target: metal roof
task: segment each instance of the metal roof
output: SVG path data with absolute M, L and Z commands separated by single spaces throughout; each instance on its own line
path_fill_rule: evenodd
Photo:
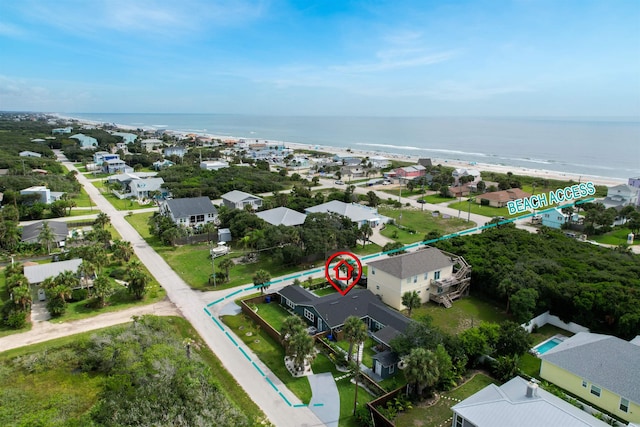
M 227 200 L 233 203 L 236 203 L 247 199 L 256 200 L 261 200 L 261 198 L 245 192 L 237 190 L 233 190 L 222 195 L 222 199 Z
M 542 359 L 593 383 L 640 405 L 640 346 L 613 336 L 583 332 L 579 333 L 565 340 L 542 355 Z
M 24 274 L 30 284 L 35 284 L 43 282 L 46 279 L 50 277 L 55 277 L 59 274 L 65 271 L 69 271 L 76 272 L 82 262 L 81 258 L 63 261 L 24 267 Z
M 60 242 L 66 240 L 68 233 L 68 228 L 67 223 L 54 221 L 39 221 L 35 223 L 23 226 L 21 241 L 29 243 L 36 243 L 45 222 L 49 225 L 54 235 L 54 242 Z
M 335 200 L 315 206 L 310 207 L 305 210 L 308 213 L 335 213 L 347 217 L 353 222 L 360 222 L 365 220 L 372 221 L 379 220 L 380 216 L 377 211 L 368 207 L 353 203 L 349 204 L 336 200 Z
M 256 215 L 268 223 L 276 226 L 279 225 L 291 226 L 300 225 L 304 223 L 307 215 L 285 207 L 279 207 L 277 208 L 257 212 Z
M 428 247 L 424 249 L 409 253 L 390 257 L 380 260 L 368 263 L 370 270 L 374 268 L 389 274 L 394 277 L 401 279 L 407 278 L 454 265 L 452 259 L 436 248 Z
M 491 384 L 473 395 L 452 407 L 453 411 L 463 417 L 477 427 L 542 427 L 546 426 L 579 427 L 604 427 L 608 425 L 589 414 L 538 387 L 534 396 L 527 398 L 527 381 L 520 377 L 516 377 L 499 387 Z

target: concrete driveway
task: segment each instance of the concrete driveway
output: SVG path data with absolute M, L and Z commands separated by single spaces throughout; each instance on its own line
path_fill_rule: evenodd
M 333 427 L 338 427 L 340 412 L 340 398 L 336 383 L 331 373 L 323 373 L 319 374 L 314 374 L 307 377 L 311 386 L 312 396 L 309 406 L 311 409 L 326 426 Z M 313 406 L 317 404 L 320 406 Z

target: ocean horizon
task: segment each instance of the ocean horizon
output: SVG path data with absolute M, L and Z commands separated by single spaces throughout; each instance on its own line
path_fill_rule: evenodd
M 381 155 L 396 154 L 473 163 L 483 163 L 562 172 L 588 176 L 596 176 L 623 179 L 640 175 L 640 120 L 632 117 L 609 118 L 495 117 L 366 117 L 310 116 L 265 116 L 232 114 L 144 113 L 59 113 L 62 117 L 147 129 L 162 129 L 220 136 L 309 145 L 353 149 Z

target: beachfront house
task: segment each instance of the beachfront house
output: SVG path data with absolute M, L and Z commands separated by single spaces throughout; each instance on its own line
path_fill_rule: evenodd
M 376 208 L 366 206 L 355 203 L 346 203 L 337 200 L 333 200 L 322 204 L 305 209 L 306 214 L 315 213 L 331 213 L 340 215 L 348 218 L 360 227 L 367 222 L 372 227 L 376 227 L 382 224 L 389 222 L 390 218 L 379 214 Z
M 502 207 L 506 207 L 508 202 L 514 200 L 527 198 L 531 196 L 531 194 L 527 193 L 522 190 L 518 188 L 513 188 L 511 189 L 487 193 L 484 194 L 475 198 L 475 202 L 483 206 Z
M 469 289 L 471 268 L 463 258 L 432 247 L 427 247 L 417 251 L 371 262 L 368 265 L 368 289 L 380 296 L 383 302 L 399 311 L 405 308 L 402 304 L 402 295 L 408 292 L 416 291 L 420 297 L 421 302 L 425 303 L 430 300 L 442 304 L 447 308 L 451 307 L 453 300 L 467 294 Z
M 281 225 L 288 226 L 295 226 L 302 225 L 305 221 L 307 215 L 285 207 L 279 207 L 277 208 L 257 212 L 256 215 L 268 223 L 275 226 Z
M 608 425 L 604 422 L 564 400 L 544 390 L 534 383 L 517 376 L 500 386 L 491 384 L 467 398 L 452 407 L 453 415 L 452 427 L 538 427 L 542 426 L 573 427 L 604 427 Z
M 124 132 L 112 132 L 112 135 L 115 136 L 122 138 L 122 143 L 127 144 L 135 142 L 137 138 L 137 135 L 135 134 Z
M 254 211 L 261 207 L 263 202 L 262 198 L 253 195 L 242 191 L 234 190 L 229 192 L 222 195 L 222 200 L 224 205 L 231 209 L 245 209 L 245 207 L 250 206 Z
M 390 167 L 392 164 L 391 160 L 385 157 L 381 156 L 373 156 L 368 159 L 374 168 L 383 169 Z
M 629 178 L 628 181 L 628 185 L 637 189 L 640 191 L 640 177 L 635 177 L 633 178 Z M 640 196 L 639 196 L 637 201 L 636 206 L 640 207 Z
M 218 216 L 217 210 L 208 197 L 204 196 L 200 197 L 172 199 L 163 201 L 160 205 L 160 212 L 171 219 L 175 224 L 179 226 L 198 227 L 208 223 L 216 223 Z
M 462 181 L 471 182 L 479 182 L 481 179 L 481 175 L 479 171 L 475 169 L 457 168 L 451 173 L 455 181 L 454 184 L 457 185 L 460 183 L 461 178 L 465 177 L 469 177 Z
M 612 207 L 618 209 L 630 205 L 634 206 L 638 205 L 640 188 L 638 188 L 628 184 L 621 184 L 608 188 L 607 196 L 603 199 L 599 200 L 606 208 Z
M 540 356 L 541 360 L 540 376 L 574 395 L 580 399 L 603 409 L 619 418 L 629 422 L 640 423 L 640 344 L 637 339 L 629 342 L 613 336 L 584 332 L 580 332 L 563 341 Z
M 420 164 L 416 164 L 416 165 L 401 167 L 394 170 L 396 177 L 400 180 L 411 180 L 426 175 L 426 168 Z

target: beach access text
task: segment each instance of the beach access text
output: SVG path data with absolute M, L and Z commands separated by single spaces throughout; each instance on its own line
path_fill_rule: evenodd
M 507 202 L 507 206 L 509 215 L 525 212 L 532 209 L 536 210 L 551 205 L 588 196 L 594 195 L 596 191 L 593 182 L 586 182 L 551 191 L 547 194 L 538 194 L 523 198 Z

